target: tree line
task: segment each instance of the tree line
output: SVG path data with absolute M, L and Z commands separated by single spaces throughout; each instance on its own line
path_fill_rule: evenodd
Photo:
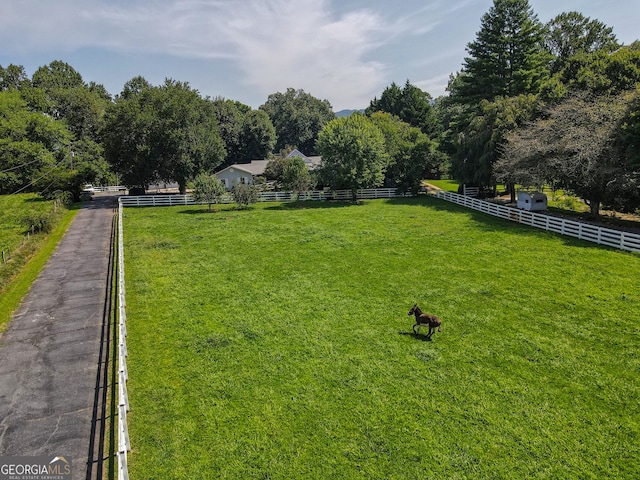
M 575 12 L 562 13 L 546 24 L 541 23 L 527 0 L 494 0 L 493 5 L 483 17 L 476 39 L 468 44 L 462 70 L 451 76 L 448 86 L 449 95 L 438 100 L 437 108 L 443 127 L 442 147 L 451 157 L 451 174 L 461 182 L 495 190 L 498 182 L 505 182 L 513 197 L 515 185 L 536 186 L 548 185 L 574 193 L 586 201 L 595 216 L 603 204 L 619 210 L 634 210 L 640 207 L 639 116 L 638 111 L 640 72 L 640 41 L 627 46 L 621 45 L 610 27 Z
M 74 68 L 59 60 L 40 68 L 29 78 L 21 65 L 0 66 L 0 193 L 69 191 L 78 193 L 83 183 L 120 183 L 141 188 L 159 182 L 177 182 L 182 192 L 199 174 L 209 174 L 231 164 L 273 157 L 266 174 L 292 189 L 304 189 L 313 184 L 341 189 L 386 186 L 417 192 L 422 179 L 448 175 L 462 183 L 478 186 L 491 194 L 502 184 L 514 195 L 516 186 L 561 188 L 584 198 L 596 215 L 602 205 L 634 212 L 640 205 L 640 92 L 640 42 L 621 46 L 611 28 L 578 12 L 562 13 L 544 25 L 526 0 L 496 0 L 482 18 L 475 40 L 469 42 L 461 70 L 451 75 L 445 95 L 436 99 L 407 80 L 403 86 L 392 82 L 363 112 L 337 119 L 329 102 L 292 88 L 271 94 L 257 110 L 230 99 L 203 97 L 187 83 L 170 79 L 155 87 L 142 77 L 131 78 L 114 97 L 101 84 L 86 83 Z M 320 154 L 324 162 L 310 176 L 299 160 L 283 158 L 295 147 L 307 155 Z

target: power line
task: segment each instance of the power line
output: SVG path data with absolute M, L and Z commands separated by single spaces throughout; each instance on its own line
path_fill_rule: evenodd
M 4 173 L 32 164 L 37 162 L 41 160 L 39 159 L 37 159 L 32 161 L 21 165 L 15 166 L 5 170 L 0 171 L 0 173 Z
M 55 170 L 62 162 L 67 161 L 64 158 L 58 162 L 53 168 L 44 174 L 27 185 L 26 185 L 15 192 L 11 193 L 13 194 L 11 195 L 19 193 L 27 188 L 31 186 Z
M 55 178 L 54 180 L 52 180 L 50 184 L 45 187 L 45 188 L 38 193 L 41 195 L 43 195 L 56 180 Z

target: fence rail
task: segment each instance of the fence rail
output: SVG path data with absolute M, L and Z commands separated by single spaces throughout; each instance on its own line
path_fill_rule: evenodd
M 124 260 L 123 229 L 123 207 L 122 202 L 119 202 L 118 213 L 118 274 L 117 285 L 118 307 L 118 428 L 118 444 L 117 448 L 118 470 L 118 480 L 128 480 L 127 454 L 131 449 L 129 438 L 127 422 L 127 414 L 129 407 L 127 388 L 128 374 L 126 362 L 127 354 L 126 339 L 127 335 L 126 328 L 126 312 L 125 289 Z
M 303 200 L 352 200 L 352 190 L 338 190 L 336 191 L 317 191 L 303 192 L 297 195 L 291 192 L 260 192 L 259 201 L 263 202 L 267 202 Z M 185 195 L 159 195 L 125 196 L 119 198 L 122 205 L 127 207 L 140 206 L 161 206 L 194 205 L 199 203 L 194 201 L 192 194 Z M 411 196 L 410 193 L 397 192 L 395 188 L 387 188 L 383 189 L 363 189 L 357 190 L 357 199 L 399 198 Z M 234 203 L 233 199 L 230 194 L 225 194 L 222 198 L 220 203 Z
M 508 220 L 599 244 L 625 250 L 636 252 L 640 251 L 640 234 L 622 231 L 553 216 L 513 208 L 446 191 L 438 191 L 437 197 L 472 209 Z
M 127 454 L 131 451 L 127 422 L 127 414 L 130 409 L 127 390 L 128 372 L 127 373 L 126 320 L 125 283 L 124 264 L 123 219 L 123 207 L 192 205 L 197 204 L 194 200 L 192 195 L 146 195 L 142 196 L 121 196 L 118 200 L 118 274 L 117 285 L 118 307 L 118 442 L 117 450 L 118 470 L 118 480 L 128 480 Z M 316 191 L 303 193 L 297 196 L 289 192 L 261 192 L 260 201 L 325 200 L 331 199 L 338 200 L 350 200 L 353 194 L 349 189 L 341 191 Z M 357 191 L 357 198 L 367 199 L 405 197 L 410 195 L 402 193 L 398 194 L 395 189 L 363 189 Z M 233 203 L 232 197 L 227 194 L 222 199 L 223 203 Z
M 128 187 L 124 186 L 96 186 L 92 189 L 96 192 L 111 192 L 126 191 Z

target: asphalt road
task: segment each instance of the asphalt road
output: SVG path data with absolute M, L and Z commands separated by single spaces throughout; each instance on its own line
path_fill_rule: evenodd
M 115 221 L 116 195 L 96 195 L 93 201 L 84 204 L 20 307 L 6 331 L 0 337 L 0 456 L 62 456 L 72 460 L 73 479 L 97 478 L 101 476 L 103 454 L 101 437 L 104 430 L 106 391 L 105 387 L 109 344 L 110 279 L 113 253 L 111 237 Z

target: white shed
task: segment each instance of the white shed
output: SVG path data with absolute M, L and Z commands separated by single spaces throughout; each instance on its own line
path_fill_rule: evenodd
M 547 209 L 547 196 L 540 192 L 527 192 L 519 191 L 517 197 L 517 208 L 529 211 L 541 211 Z

